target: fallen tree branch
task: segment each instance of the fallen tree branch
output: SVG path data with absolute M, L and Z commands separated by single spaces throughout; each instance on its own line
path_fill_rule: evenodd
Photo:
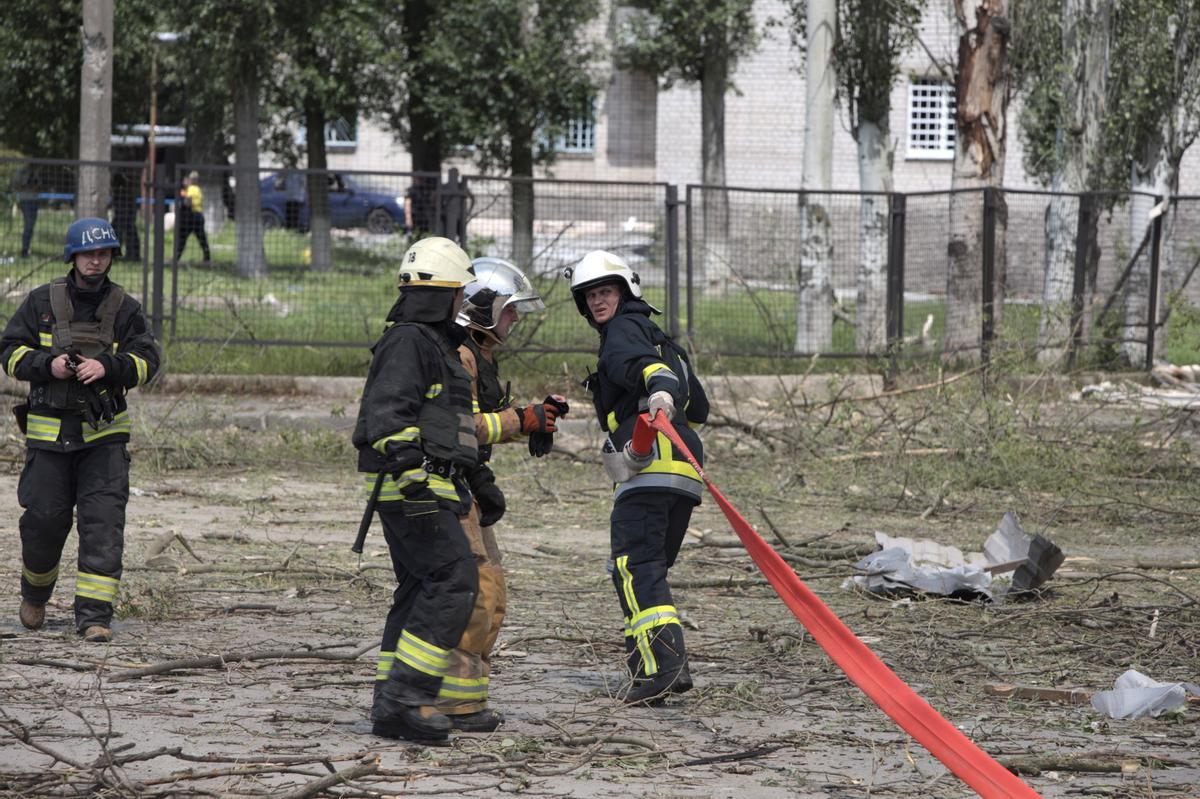
M 300 652 L 290 649 L 240 653 L 228 653 L 212 656 L 166 661 L 144 667 L 117 672 L 109 676 L 109 681 L 121 681 L 174 671 L 206 668 L 220 669 L 229 663 L 269 660 L 304 660 L 353 661 L 377 645 L 373 642 L 364 645 L 352 653 L 341 654 L 322 651 Z
M 376 772 L 379 768 L 380 758 L 376 755 L 371 755 L 355 765 L 308 783 L 296 790 L 281 795 L 279 799 L 308 799 L 319 794 L 336 785 L 348 783 L 363 776 Z

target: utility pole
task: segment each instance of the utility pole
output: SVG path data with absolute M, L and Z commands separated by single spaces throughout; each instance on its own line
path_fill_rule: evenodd
M 83 0 L 81 91 L 79 142 L 79 158 L 83 161 L 111 161 L 114 0 Z M 78 216 L 105 216 L 110 191 L 110 175 L 107 167 L 83 165 L 80 169 L 76 198 L 76 212 Z

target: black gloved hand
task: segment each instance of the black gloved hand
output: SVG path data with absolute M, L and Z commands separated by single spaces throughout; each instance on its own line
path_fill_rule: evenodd
M 400 490 L 402 495 L 401 507 L 409 523 L 417 534 L 425 536 L 436 536 L 440 531 L 438 519 L 438 500 L 436 495 L 429 487 L 427 481 L 420 481 L 409 484 Z
M 495 482 L 484 482 L 477 488 L 473 489 L 474 496 L 480 511 L 480 527 L 490 527 L 503 517 L 506 509 L 506 503 L 504 495 Z
M 553 447 L 553 431 L 555 427 L 549 432 L 534 432 L 529 434 L 528 441 L 528 448 L 531 455 L 535 457 L 542 457 L 550 453 Z M 556 417 L 566 416 L 569 411 L 569 406 L 564 397 L 560 395 L 547 395 L 542 407 L 554 407 Z

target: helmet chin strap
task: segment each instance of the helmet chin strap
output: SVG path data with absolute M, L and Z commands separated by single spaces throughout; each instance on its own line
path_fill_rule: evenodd
M 108 269 L 106 269 L 102 272 L 97 274 L 88 275 L 76 270 L 77 275 L 88 287 L 95 288 L 99 287 L 103 282 L 107 275 Z

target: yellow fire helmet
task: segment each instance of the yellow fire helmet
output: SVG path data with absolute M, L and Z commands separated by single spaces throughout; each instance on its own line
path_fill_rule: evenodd
M 474 279 L 474 270 L 469 256 L 458 244 L 445 237 L 428 237 L 415 242 L 404 254 L 398 270 L 397 281 L 398 288 L 419 287 L 454 288 L 464 287 Z

